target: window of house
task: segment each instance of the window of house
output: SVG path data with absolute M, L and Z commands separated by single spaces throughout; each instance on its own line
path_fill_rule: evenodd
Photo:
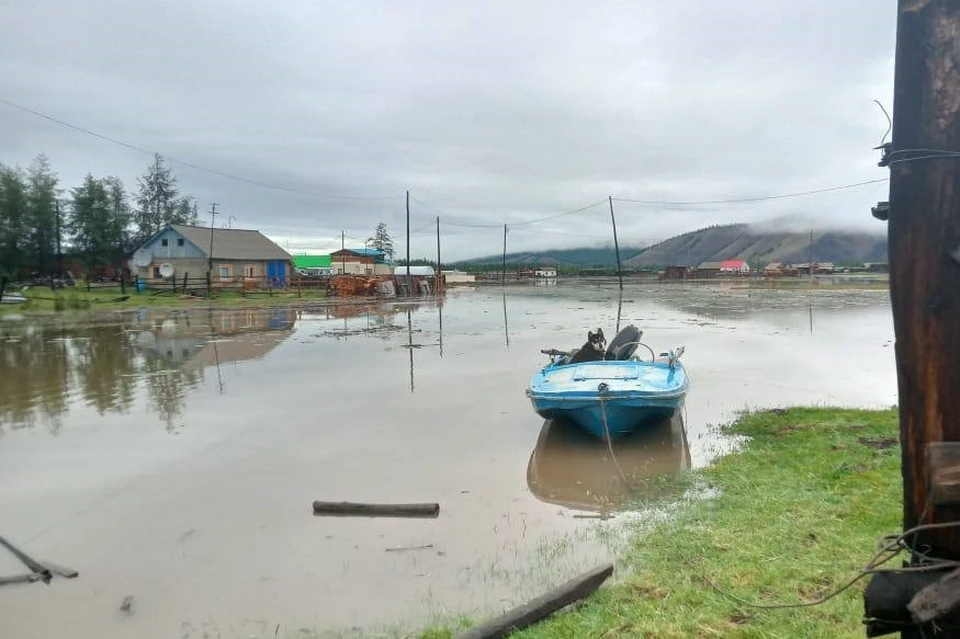
M 166 247 L 168 246 L 168 240 L 169 239 L 165 238 L 161 240 L 161 246 Z
M 255 265 L 248 264 L 244 266 L 244 273 L 246 277 L 251 277 L 251 278 L 255 276 Z
M 230 265 L 226 264 L 219 265 L 219 276 L 222 278 L 226 278 L 230 277 Z
M 160 269 L 158 266 L 154 266 L 152 270 L 152 277 L 156 279 L 157 279 L 161 278 Z
M 177 246 L 179 247 L 183 247 L 184 245 L 184 239 L 182 238 L 178 238 L 177 241 Z

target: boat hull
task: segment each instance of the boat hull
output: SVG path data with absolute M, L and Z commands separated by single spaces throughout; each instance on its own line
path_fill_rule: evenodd
M 527 394 L 536 413 L 546 419 L 564 419 L 573 422 L 592 435 L 602 439 L 607 437 L 616 438 L 631 432 L 649 422 L 664 418 L 682 407 L 689 384 L 683 367 L 678 363 L 673 366 L 660 362 L 618 361 L 603 361 L 580 364 L 547 366 L 532 377 Z

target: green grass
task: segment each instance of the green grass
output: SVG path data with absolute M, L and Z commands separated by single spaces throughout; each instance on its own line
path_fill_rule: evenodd
M 217 306 L 230 307 L 248 307 L 316 302 L 327 299 L 324 291 L 303 291 L 299 298 L 295 289 L 277 292 L 271 296 L 264 292 L 242 296 L 236 292 L 215 293 L 213 298 L 200 297 L 188 298 L 179 293 L 163 292 L 151 289 L 139 294 L 131 287 L 127 287 L 125 294 L 120 288 L 99 289 L 93 288 L 88 293 L 83 286 L 52 291 L 48 288 L 31 288 L 22 292 L 28 301 L 23 304 L 0 305 L 0 314 L 36 314 L 60 312 L 99 310 L 116 310 L 146 308 L 172 308 Z M 125 301 L 117 300 L 128 295 Z
M 862 592 L 866 579 L 823 605 L 799 609 L 760 610 L 739 604 L 717 592 L 710 584 L 743 599 L 764 604 L 813 602 L 854 577 L 875 552 L 879 538 L 901 528 L 901 485 L 896 412 L 809 408 L 747 414 L 726 430 L 751 438 L 744 448 L 694 475 L 696 480 L 717 492 L 715 497 L 691 501 L 665 521 L 632 531 L 628 549 L 617 564 L 616 581 L 574 609 L 514 635 L 519 639 L 557 639 L 571 637 L 862 637 Z M 421 636 L 425 639 L 451 637 L 458 623 L 453 621 L 450 628 L 434 627 Z

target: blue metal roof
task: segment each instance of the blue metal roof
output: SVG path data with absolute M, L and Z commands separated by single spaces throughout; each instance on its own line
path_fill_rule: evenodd
M 365 248 L 348 248 L 347 250 L 360 255 L 376 257 L 385 255 L 385 253 L 379 249 Z

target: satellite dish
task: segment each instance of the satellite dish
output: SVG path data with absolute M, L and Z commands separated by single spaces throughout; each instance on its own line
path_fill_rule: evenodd
M 150 265 L 152 261 L 152 256 L 149 251 L 142 249 L 138 249 L 133 256 L 132 261 L 135 267 L 144 268 Z
M 174 273 L 174 268 L 172 264 L 168 263 L 162 263 L 159 270 L 161 277 L 166 278 L 172 277 Z

